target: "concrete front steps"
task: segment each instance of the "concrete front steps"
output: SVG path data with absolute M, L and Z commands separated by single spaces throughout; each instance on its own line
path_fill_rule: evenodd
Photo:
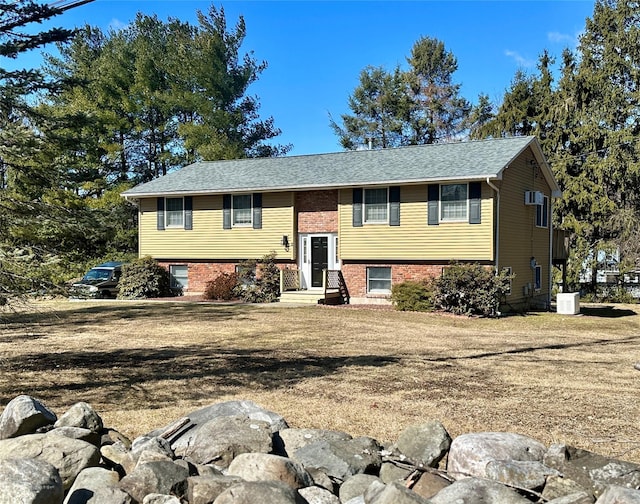
M 339 292 L 328 292 L 326 300 L 323 291 L 305 290 L 301 290 L 299 291 L 286 291 L 280 294 L 280 302 L 287 303 L 314 304 L 339 304 L 340 302 Z

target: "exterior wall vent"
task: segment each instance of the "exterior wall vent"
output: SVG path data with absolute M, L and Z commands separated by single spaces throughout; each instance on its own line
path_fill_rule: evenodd
M 525 202 L 524 200 L 525 205 L 543 205 L 544 201 L 544 194 L 539 191 L 525 191 Z

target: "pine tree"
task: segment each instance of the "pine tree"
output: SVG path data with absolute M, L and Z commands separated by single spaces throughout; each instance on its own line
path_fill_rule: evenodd
M 459 140 L 467 126 L 467 118 L 472 108 L 467 100 L 459 96 L 460 85 L 453 83 L 453 74 L 457 69 L 457 61 L 453 54 L 445 49 L 444 44 L 436 39 L 424 37 L 415 43 L 408 59 L 409 68 L 406 72 L 397 67 L 391 73 L 380 67 L 370 66 L 362 70 L 358 85 L 348 99 L 349 114 L 341 114 L 342 126 L 331 118 L 330 125 L 338 137 L 342 148 L 355 149 L 368 145 L 374 148 L 381 148 Z
M 30 292 L 38 292 L 51 286 L 50 280 L 60 261 L 46 239 L 41 244 L 31 241 L 33 231 L 46 229 L 46 221 L 67 224 L 67 229 L 72 228 L 76 222 L 65 209 L 42 198 L 42 194 L 50 179 L 50 174 L 45 173 L 40 167 L 42 162 L 48 161 L 40 134 L 31 128 L 38 115 L 33 108 L 30 97 L 39 92 L 57 90 L 60 83 L 53 79 L 48 79 L 39 71 L 24 68 L 15 70 L 0 69 L 0 216 L 0 305 L 5 305 L 10 301 Z M 72 35 L 72 31 L 58 28 L 35 32 L 30 29 L 33 25 L 57 16 L 66 10 L 88 2 L 90 0 L 62 2 L 55 8 L 29 0 L 18 0 L 0 3 L 0 56 L 16 59 L 23 53 L 50 43 L 67 41 Z

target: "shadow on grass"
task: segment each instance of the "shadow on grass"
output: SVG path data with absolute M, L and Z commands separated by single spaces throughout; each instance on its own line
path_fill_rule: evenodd
M 80 326 L 88 323 L 111 322 L 117 320 L 142 319 L 164 317 L 169 317 L 173 320 L 183 318 L 191 320 L 205 319 L 209 321 L 245 317 L 255 309 L 269 310 L 269 307 L 257 307 L 245 304 L 229 304 L 174 302 L 119 302 L 89 303 L 83 307 L 83 302 L 75 302 L 68 308 L 49 311 L 41 310 L 35 304 L 33 311 L 26 312 L 20 311 L 3 313 L 0 321 L 7 325 L 22 325 L 37 324 L 41 326 L 54 326 L 59 325 Z
M 599 346 L 633 344 L 636 345 L 640 342 L 640 336 L 633 335 L 622 339 L 593 339 L 571 343 L 546 344 L 540 345 L 534 345 L 521 348 L 478 353 L 469 355 L 455 356 L 448 356 L 429 358 L 424 358 L 425 361 L 437 362 L 441 362 L 472 359 L 478 359 L 508 355 L 524 354 L 547 350 L 561 350 L 594 346 Z
M 633 316 L 637 316 L 637 313 L 635 311 L 628 309 L 623 309 L 613 306 L 607 305 L 605 306 L 590 306 L 592 307 L 584 306 L 580 306 L 580 312 L 582 315 L 595 317 L 610 318 L 619 318 Z
M 197 399 L 211 396 L 211 390 L 228 390 L 232 388 L 270 390 L 290 387 L 302 381 L 332 374 L 349 367 L 382 367 L 398 362 L 399 358 L 374 355 L 344 356 L 312 356 L 294 352 L 271 351 L 262 349 L 231 349 L 205 345 L 187 347 L 166 347 L 151 349 L 133 349 L 109 351 L 92 350 L 56 353 L 45 351 L 23 355 L 0 362 L 0 373 L 8 377 L 34 373 L 39 376 L 37 393 L 43 398 L 59 397 L 69 392 L 97 397 L 112 403 L 124 400 L 131 394 L 131 390 L 151 390 L 163 386 L 159 382 L 181 382 L 180 399 Z M 5 404 L 15 396 L 14 382 L 0 389 L 0 402 Z

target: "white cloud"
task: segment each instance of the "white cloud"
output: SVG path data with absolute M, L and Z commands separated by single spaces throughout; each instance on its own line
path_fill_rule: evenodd
M 562 33 L 558 32 L 550 32 L 546 34 L 548 39 L 551 43 L 562 44 L 569 47 L 576 47 L 578 43 L 581 33 L 571 34 Z
M 109 30 L 118 31 L 126 27 L 128 23 L 125 23 L 116 18 L 113 18 L 109 23 L 108 28 Z
M 536 62 L 534 60 L 528 59 L 522 56 L 516 51 L 506 50 L 505 55 L 515 60 L 515 61 L 519 66 L 527 68 L 535 66 Z

